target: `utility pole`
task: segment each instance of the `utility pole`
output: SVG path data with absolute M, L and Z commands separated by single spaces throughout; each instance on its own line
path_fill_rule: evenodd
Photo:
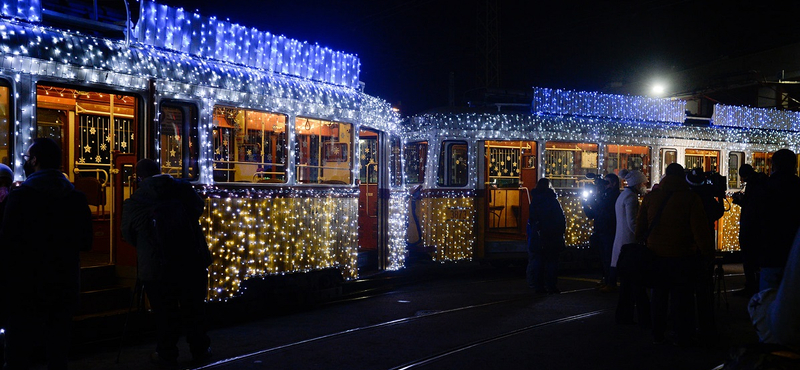
M 477 26 L 478 35 L 477 39 L 478 61 L 478 88 L 485 88 L 500 87 L 500 32 L 497 0 L 478 0 L 477 22 Z

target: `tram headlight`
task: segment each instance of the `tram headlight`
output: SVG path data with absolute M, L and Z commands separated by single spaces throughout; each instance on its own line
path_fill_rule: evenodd
M 589 196 L 591 195 L 591 191 L 587 190 L 584 190 L 581 195 L 584 200 L 588 200 Z

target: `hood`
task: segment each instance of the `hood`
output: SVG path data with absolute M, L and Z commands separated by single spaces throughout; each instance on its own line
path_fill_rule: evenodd
M 540 190 L 534 189 L 531 193 L 531 204 L 541 204 L 545 202 L 549 199 L 556 199 L 557 196 L 554 190 L 549 188 L 544 190 Z
M 73 185 L 64 175 L 61 171 L 54 169 L 47 169 L 37 171 L 32 174 L 23 182 L 21 186 L 31 188 L 44 195 L 55 199 L 64 197 L 71 193 L 74 189 Z
M 678 191 L 690 191 L 691 189 L 684 176 L 666 176 L 659 182 L 659 189 L 675 192 Z
M 150 199 L 162 199 L 171 196 L 174 192 L 175 185 L 176 181 L 173 177 L 167 174 L 163 174 L 146 178 L 140 182 L 139 187 L 135 193 L 139 197 Z

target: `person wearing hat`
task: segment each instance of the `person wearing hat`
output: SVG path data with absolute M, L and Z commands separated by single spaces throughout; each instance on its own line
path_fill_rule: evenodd
M 615 237 L 613 246 L 611 266 L 616 269 L 622 245 L 635 242 L 636 220 L 639 208 L 638 196 L 643 195 L 647 188 L 646 184 L 648 179 L 641 171 L 622 169 L 618 176 L 625 181 L 625 187 L 615 203 L 616 225 Z M 625 276 L 620 276 L 620 283 L 618 303 L 615 315 L 615 319 L 618 324 L 631 324 L 637 322 L 634 318 L 634 311 L 638 312 L 637 318 L 640 325 L 646 327 L 650 325 L 650 306 L 645 287 Z

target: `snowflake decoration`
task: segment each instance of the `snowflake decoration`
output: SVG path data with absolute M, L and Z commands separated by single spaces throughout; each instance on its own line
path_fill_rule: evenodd
M 110 142 L 111 141 L 110 136 L 111 135 L 107 135 L 105 138 L 106 143 L 107 142 Z
M 120 144 L 121 148 L 123 149 L 127 149 L 127 142 L 123 141 Z
M 97 163 L 101 163 L 102 159 L 100 155 L 97 155 L 95 158 L 95 162 Z
M 78 163 L 83 164 L 87 163 L 85 162 L 85 158 L 84 157 L 80 157 L 78 161 Z
M 100 146 L 100 150 L 103 151 L 105 151 L 107 149 L 107 145 L 104 143 L 103 142 Z

